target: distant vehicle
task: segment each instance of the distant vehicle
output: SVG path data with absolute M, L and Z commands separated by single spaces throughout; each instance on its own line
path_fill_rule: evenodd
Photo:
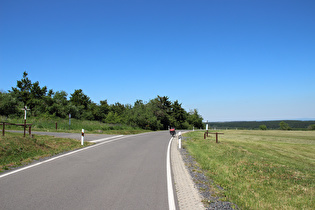
M 175 128 L 171 128 L 170 131 L 170 135 L 174 137 L 176 134 Z

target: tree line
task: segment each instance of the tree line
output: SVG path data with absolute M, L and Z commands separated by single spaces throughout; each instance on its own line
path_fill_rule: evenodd
M 41 88 L 38 81 L 33 83 L 28 77 L 28 73 L 24 71 L 22 79 L 17 81 L 17 85 L 7 92 L 0 92 L 0 115 L 8 117 L 22 116 L 21 108 L 27 106 L 30 110 L 32 116 L 39 117 L 48 117 L 53 116 L 63 118 L 67 118 L 70 113 L 72 118 L 88 120 L 94 120 L 106 123 L 115 124 L 125 124 L 145 129 L 156 130 L 167 129 L 173 127 L 180 129 L 186 129 L 194 127 L 199 128 L 203 128 L 202 118 L 196 109 L 187 112 L 177 100 L 173 102 L 166 96 L 158 96 L 148 102 L 144 102 L 138 99 L 133 105 L 116 102 L 115 104 L 108 104 L 107 100 L 101 100 L 98 104 L 93 102 L 87 95 L 83 93 L 82 89 L 75 90 L 68 99 L 68 94 L 64 91 L 60 91 L 54 92 L 51 88 L 49 91 L 46 86 Z

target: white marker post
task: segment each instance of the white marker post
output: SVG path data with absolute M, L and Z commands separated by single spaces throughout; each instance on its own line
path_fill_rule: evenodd
M 24 118 L 24 136 L 25 138 L 26 128 L 26 123 L 27 111 L 31 110 L 26 107 L 28 106 L 26 106 L 22 109 L 20 110 L 24 110 L 25 113 Z
M 181 149 L 181 132 L 179 132 L 178 141 L 179 139 L 179 149 Z
M 84 129 L 82 129 L 81 143 L 81 145 L 84 145 Z

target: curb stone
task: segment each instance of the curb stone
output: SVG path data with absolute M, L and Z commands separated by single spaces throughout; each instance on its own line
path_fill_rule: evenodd
M 202 203 L 202 198 L 198 191 L 185 165 L 181 155 L 178 148 L 178 137 L 175 137 L 172 142 L 171 147 L 171 163 L 174 176 L 173 175 L 174 178 L 175 188 L 178 200 L 179 209 L 182 210 L 190 210 L 192 209 L 197 210 L 202 209 L 204 210 L 205 208 Z

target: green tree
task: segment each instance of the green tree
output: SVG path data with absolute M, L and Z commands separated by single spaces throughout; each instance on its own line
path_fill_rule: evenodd
M 78 107 L 74 105 L 70 102 L 69 103 L 67 107 L 67 113 L 71 114 L 71 117 L 74 118 L 79 119 L 81 118 L 82 110 L 82 106 L 80 107 Z
M 93 102 L 91 102 L 86 109 L 84 109 L 82 113 L 81 118 L 87 120 L 95 120 L 94 112 L 93 111 L 97 109 L 97 104 Z
M 65 118 L 68 116 L 69 112 L 68 102 L 67 97 L 68 94 L 64 91 L 57 91 L 52 98 L 52 103 L 48 108 L 49 115 L 50 114 L 63 118 Z
M 47 87 L 45 86 L 41 88 L 38 81 L 34 83 L 33 84 L 29 78 L 28 79 L 28 74 L 26 71 L 23 73 L 23 77 L 22 79 L 17 81 L 17 87 L 12 87 L 12 91 L 9 91 L 14 93 L 18 100 L 23 102 L 24 106 L 28 106 L 28 108 L 30 108 L 32 113 L 36 115 L 39 112 L 43 110 L 42 105 L 43 105 L 42 101 L 43 99 L 46 95 L 47 91 Z
M 171 123 L 170 117 L 171 119 L 170 113 L 171 115 L 172 104 L 168 97 L 166 96 L 161 97 L 161 96 L 158 95 L 157 98 L 156 98 L 152 100 L 148 103 L 149 108 L 154 114 L 157 118 L 158 121 L 163 125 L 163 129 L 168 129 L 168 125 L 169 127 Z
M 70 101 L 73 105 L 78 106 L 83 106 L 84 109 L 87 109 L 89 104 L 91 103 L 91 101 L 89 97 L 83 93 L 82 89 L 78 89 L 80 90 L 75 90 L 73 94 L 71 94 Z
M 93 103 L 92 107 L 92 111 L 94 119 L 95 120 L 102 122 L 105 122 L 106 117 L 109 111 L 109 106 L 107 102 L 107 100 L 102 100 L 104 101 L 100 101 L 100 105 L 95 104 Z
M 150 104 L 144 104 L 142 100 L 137 100 L 134 104 L 134 105 L 130 110 L 129 108 L 128 114 L 126 114 L 127 119 L 127 123 L 130 125 L 139 127 L 145 129 L 154 130 L 158 130 L 164 127 L 162 125 L 160 122 L 154 114 L 150 107 L 152 105 Z
M 118 102 L 114 103 L 116 104 L 111 104 L 109 107 L 108 113 L 106 117 L 105 122 L 110 123 L 116 124 L 119 123 L 124 123 L 126 122 L 125 117 L 125 112 L 126 108 L 125 105 L 122 104 Z M 106 106 L 105 104 L 104 109 Z
M 267 130 L 267 126 L 263 124 L 264 125 L 261 125 L 259 126 L 260 130 Z
M 121 123 L 121 116 L 117 115 L 119 114 L 112 111 L 110 111 L 106 117 L 105 122 L 107 123 L 116 124 Z
M 194 110 L 189 112 L 188 119 L 187 118 L 188 123 L 196 128 L 204 128 L 204 124 L 202 122 L 203 118 L 199 114 L 197 110 L 198 109 L 194 109 Z
M 70 100 L 70 104 L 72 108 L 70 111 L 70 113 L 74 116 L 73 117 L 81 119 L 81 118 L 90 119 L 92 118 L 91 108 L 90 105 L 92 102 L 88 96 L 83 93 L 82 89 L 77 89 L 79 90 L 75 90 L 73 94 L 71 94 Z M 73 106 L 75 106 L 75 109 L 73 109 L 72 105 Z M 71 111 L 73 111 L 76 113 L 73 113 Z
M 171 121 L 170 126 L 173 127 L 180 129 L 187 129 L 188 127 L 188 123 L 186 122 L 187 116 L 187 112 L 182 108 L 182 104 L 177 101 L 179 100 L 177 100 L 170 106 L 172 107 L 171 111 Z
M 125 109 L 125 106 L 122 104 L 118 102 L 114 103 L 116 104 L 111 104 L 109 108 L 110 111 L 114 113 L 117 113 L 118 115 L 122 115 Z
M 311 124 L 313 125 L 309 125 L 308 128 L 310 130 L 315 130 L 315 124 Z
M 45 106 L 45 110 L 49 115 L 49 107 L 53 105 L 54 103 L 53 98 L 55 94 L 53 90 L 51 89 L 49 90 L 47 95 L 43 97 L 43 102 L 44 100 L 43 106 Z
M 49 90 L 47 95 L 47 86 L 40 87 L 39 82 L 32 83 L 28 76 L 27 72 L 23 72 L 23 79 L 17 81 L 17 86 L 12 88 L 9 94 L 4 93 L 0 93 L 0 115 L 7 115 L 21 113 L 20 108 L 27 105 L 33 115 L 43 114 L 56 116 L 62 118 L 66 118 L 70 113 L 72 118 L 94 120 L 110 123 L 128 124 L 146 129 L 157 130 L 162 129 L 166 129 L 170 126 L 181 128 L 189 128 L 189 123 L 199 128 L 203 126 L 201 117 L 196 110 L 192 113 L 188 113 L 182 108 L 182 104 L 176 100 L 173 104 L 167 96 L 158 96 L 145 104 L 142 100 L 137 100 L 134 105 L 124 105 L 118 102 L 109 106 L 106 99 L 98 104 L 92 102 L 90 98 L 83 93 L 82 89 L 75 90 L 71 95 L 69 101 L 67 98 L 68 94 L 64 91 L 59 91 L 55 93 L 53 90 Z
M 290 126 L 286 123 L 283 121 L 281 121 L 279 125 L 280 125 L 280 129 L 283 130 L 291 130 Z
M 23 77 L 22 79 L 17 81 L 17 87 L 12 87 L 12 91 L 9 92 L 13 92 L 16 96 L 18 100 L 23 102 L 24 106 L 27 105 L 30 99 L 30 92 L 32 84 L 28 77 L 27 77 L 28 75 L 26 71 L 23 73 Z
M 19 113 L 19 108 L 18 110 L 19 102 L 16 98 L 13 93 L 4 93 L 0 92 L 0 115 L 6 116 L 7 117 L 10 115 L 14 115 Z M 22 107 L 22 104 L 20 104 L 20 107 Z
M 104 117 L 107 115 L 110 109 L 109 105 L 108 104 L 107 100 L 102 100 L 104 101 L 100 101 L 100 106 L 99 107 L 100 111 L 99 109 L 100 113 L 101 113 L 105 116 Z

